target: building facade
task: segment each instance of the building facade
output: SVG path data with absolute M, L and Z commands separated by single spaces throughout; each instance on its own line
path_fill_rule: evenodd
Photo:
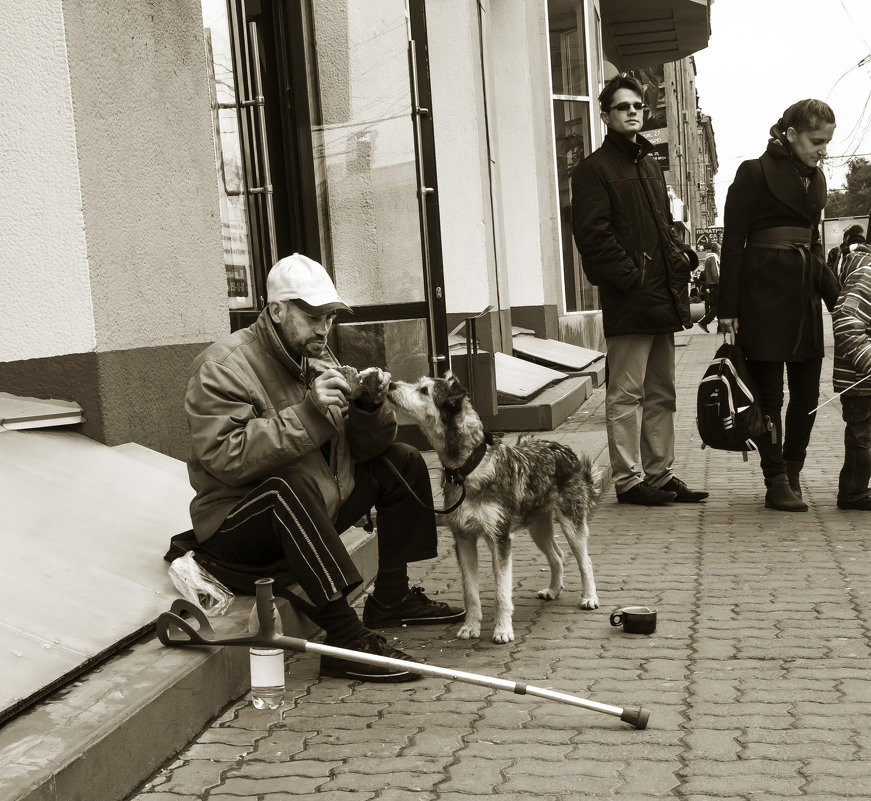
M 323 262 L 355 314 L 341 320 L 331 344 L 341 362 L 384 365 L 401 379 L 445 371 L 450 365 L 451 332 L 473 315 L 482 349 L 511 352 L 511 327 L 533 328 L 538 335 L 595 347 L 602 343 L 598 296 L 585 279 L 571 239 L 569 181 L 572 166 L 602 143 L 596 96 L 610 74 L 660 65 L 667 153 L 675 216 L 688 230 L 712 212 L 713 130 L 697 115 L 691 54 L 706 46 L 710 30 L 708 0 L 295 0 L 146 0 L 136 3 L 37 0 L 4 21 L 3 119 L 17 122 L 0 133 L 10 178 L 0 204 L 6 292 L 0 322 L 0 392 L 79 401 L 86 414 L 82 432 L 109 445 L 131 440 L 183 459 L 188 451 L 182 404 L 189 362 L 204 345 L 255 318 L 262 306 L 266 272 L 274 261 L 297 250 Z

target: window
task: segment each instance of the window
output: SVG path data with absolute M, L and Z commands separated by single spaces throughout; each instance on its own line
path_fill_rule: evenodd
M 208 62 L 220 210 L 224 250 L 224 260 L 228 289 L 228 304 L 230 309 L 251 309 L 255 306 L 252 258 L 246 203 L 245 180 L 242 162 L 242 149 L 238 120 L 235 83 L 226 0 L 203 0 L 204 33 Z
M 571 175 L 575 166 L 592 151 L 591 136 L 591 107 L 589 65 L 587 57 L 587 41 L 583 2 L 579 0 L 548 0 L 550 49 L 557 177 L 560 212 L 560 233 L 563 262 L 565 306 L 567 312 L 596 310 L 600 308 L 598 291 L 584 276 L 573 240 L 571 218 Z

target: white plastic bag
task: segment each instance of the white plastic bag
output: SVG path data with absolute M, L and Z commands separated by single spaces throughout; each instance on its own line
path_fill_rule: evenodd
M 188 551 L 184 556 L 174 559 L 169 566 L 169 576 L 176 589 L 182 597 L 198 606 L 207 616 L 223 615 L 231 605 L 234 599 L 233 593 L 199 565 L 195 560 L 193 551 Z

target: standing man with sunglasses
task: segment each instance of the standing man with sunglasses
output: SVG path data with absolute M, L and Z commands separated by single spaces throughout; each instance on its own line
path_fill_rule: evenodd
M 599 287 L 606 344 L 606 423 L 613 480 L 618 502 L 653 506 L 671 502 L 699 502 L 708 497 L 708 492 L 692 490 L 674 474 L 674 417 L 676 409 L 674 332 L 691 326 L 688 290 L 691 271 L 699 264 L 693 250 L 676 239 L 663 173 L 652 155 L 653 145 L 640 134 L 645 110 L 642 85 L 632 76 L 619 75 L 609 81 L 599 96 L 601 118 L 608 129 L 602 146 L 578 165 L 572 176 L 573 233 L 587 279 Z

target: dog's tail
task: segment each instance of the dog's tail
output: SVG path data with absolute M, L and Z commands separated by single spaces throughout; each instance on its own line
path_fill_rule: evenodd
M 579 458 L 581 465 L 581 475 L 591 489 L 591 494 L 595 503 L 599 501 L 603 491 L 603 483 L 605 471 L 601 466 L 593 463 L 589 456 L 585 453 L 580 453 Z

